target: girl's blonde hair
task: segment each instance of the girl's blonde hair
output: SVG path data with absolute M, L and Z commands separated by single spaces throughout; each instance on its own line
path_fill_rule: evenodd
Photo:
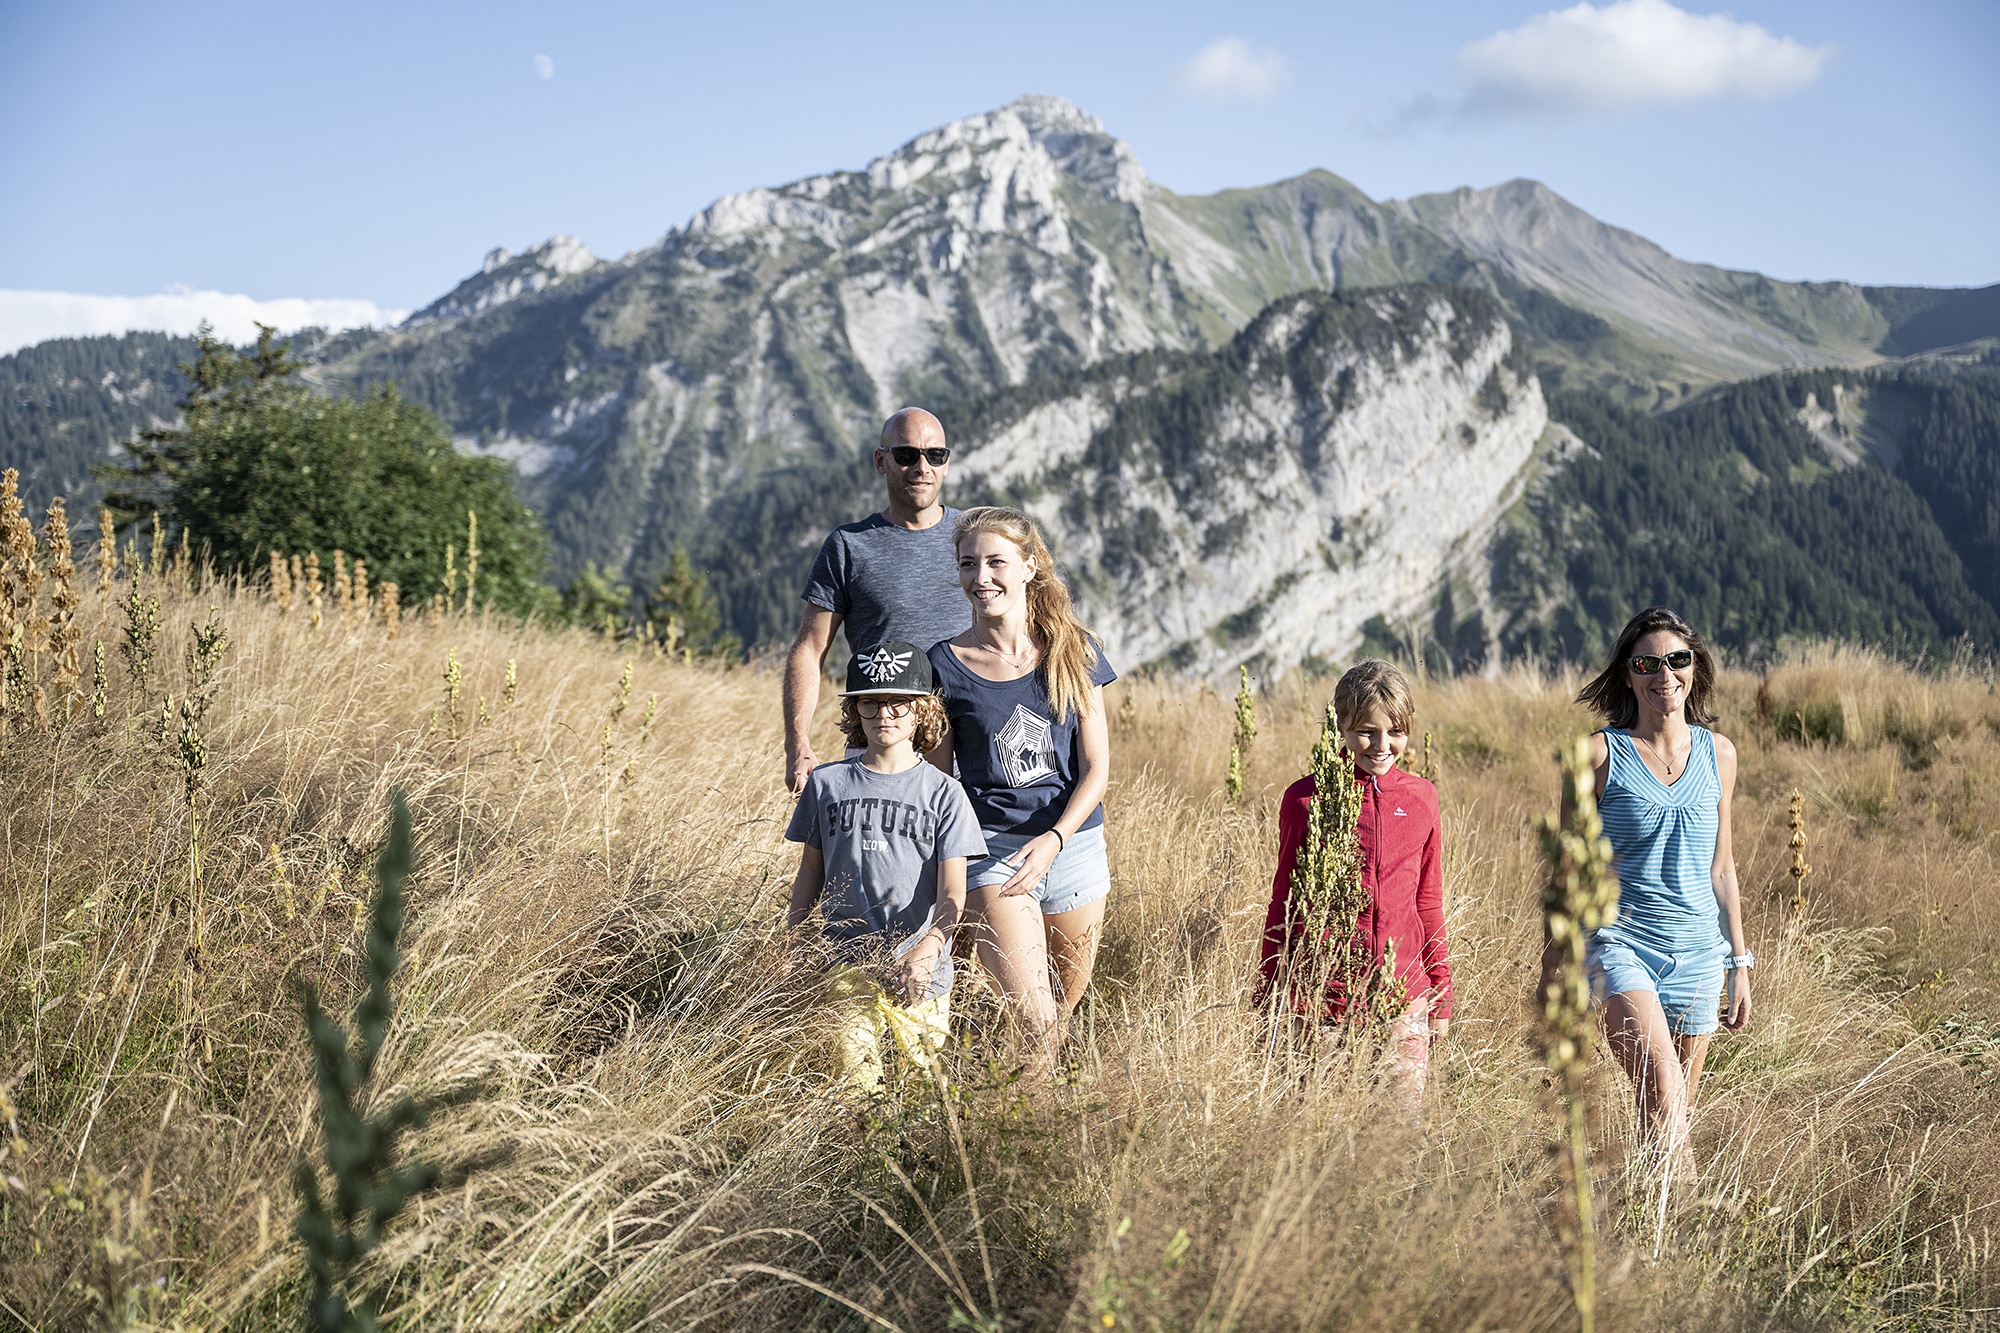
M 1395 728 L 1405 732 L 1409 730 L 1415 714 L 1414 698 L 1407 677 L 1393 665 L 1377 658 L 1363 661 L 1347 671 L 1336 684 L 1333 698 L 1337 721 L 1343 728 L 1352 725 L 1364 712 L 1379 707 L 1385 712 Z
M 977 507 L 961 513 L 953 533 L 954 550 L 977 532 L 993 531 L 1005 536 L 1035 568 L 1026 595 L 1028 628 L 1040 652 L 1039 674 L 1058 723 L 1067 721 L 1072 712 L 1087 714 L 1094 684 L 1090 673 L 1097 660 L 1098 648 L 1085 626 L 1076 617 L 1068 590 L 1056 571 L 1055 561 L 1033 521 L 1015 508 Z
M 948 718 L 943 700 L 934 693 L 912 697 L 915 726 L 914 747 L 918 754 L 926 754 L 940 744 L 949 728 Z M 849 746 L 859 749 L 866 748 L 867 738 L 858 711 L 859 698 L 845 697 L 840 700 L 839 727 Z M 874 696 L 880 698 L 892 699 L 898 696 Z

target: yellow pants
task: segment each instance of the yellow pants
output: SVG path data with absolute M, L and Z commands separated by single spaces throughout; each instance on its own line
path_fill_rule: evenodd
M 841 967 L 832 976 L 833 1002 L 844 1011 L 837 1039 L 843 1085 L 852 1090 L 871 1094 L 884 1086 L 882 1048 L 884 1032 L 890 1034 L 905 1058 L 927 1072 L 947 1040 L 950 1014 L 950 992 L 907 1006 L 898 1002 L 881 984 L 861 968 Z

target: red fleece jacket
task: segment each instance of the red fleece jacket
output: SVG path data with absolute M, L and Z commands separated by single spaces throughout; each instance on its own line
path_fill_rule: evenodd
M 1378 778 L 1360 777 L 1363 793 L 1358 823 L 1364 882 L 1371 897 L 1355 925 L 1379 964 L 1389 940 L 1395 943 L 1396 971 L 1408 997 L 1432 992 L 1432 1017 L 1450 1017 L 1452 992 L 1442 905 L 1441 830 L 1436 792 L 1430 782 L 1397 768 Z M 1279 806 L 1280 850 L 1262 945 L 1257 1001 L 1261 1005 L 1279 979 L 1285 959 L 1299 944 L 1306 927 L 1291 905 L 1291 877 L 1307 832 L 1309 804 L 1317 789 L 1310 775 L 1288 787 Z M 1328 985 L 1321 1012 L 1332 1019 L 1345 1012 L 1346 999 L 1338 982 Z M 1309 1012 L 1311 1004 L 1295 996 L 1291 1004 L 1296 1012 Z

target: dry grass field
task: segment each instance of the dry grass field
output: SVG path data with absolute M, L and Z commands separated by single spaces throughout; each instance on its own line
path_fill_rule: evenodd
M 338 1014 L 354 1004 L 372 865 L 395 788 L 414 808 L 419 853 L 394 1022 L 371 1095 L 455 1089 L 455 1104 L 406 1142 L 447 1178 L 412 1204 L 368 1263 L 387 1327 L 402 1329 L 1562 1329 L 1574 1324 L 1552 1227 L 1554 1115 L 1530 1038 L 1540 862 L 1529 821 L 1554 803 L 1554 745 L 1586 727 L 1567 676 L 1424 683 L 1418 700 L 1444 799 L 1458 1013 L 1419 1126 L 1387 1112 L 1362 1061 L 1270 1051 L 1247 1004 L 1253 947 L 1274 864 L 1274 798 L 1301 769 L 1330 681 L 1281 680 L 1265 691 L 1242 804 L 1224 798 L 1231 701 L 1177 681 L 1112 687 L 1115 774 L 1107 814 L 1115 886 L 1102 961 L 1063 1086 L 1030 1087 L 1008 1066 L 991 1002 L 965 983 L 946 1089 L 911 1078 L 884 1104 L 858 1111 L 831 1094 L 812 974 L 777 967 L 789 874 L 774 674 L 685 665 L 596 638 L 462 615 L 361 621 L 169 575 L 145 583 L 161 602 L 156 650 L 143 678 L 126 666 L 128 581 L 81 593 L 77 707 L 37 726 L 33 683 L 14 693 L 0 755 L 0 1131 L 0 1327 L 296 1328 L 305 1283 L 291 1173 L 318 1138 L 297 984 L 312 981 Z M 1847 649 L 1724 680 L 1724 728 L 1743 750 L 1737 837 L 1758 971 L 1751 1029 L 1718 1041 L 1697 1118 L 1698 1183 L 1660 1209 L 1629 1156 L 1625 1088 L 1599 1054 L 1600 1328 L 1974 1329 L 2000 1320 L 2000 905 L 1992 888 L 2000 803 L 2000 697 L 1977 669 L 1915 673 Z M 197 747 L 182 743 L 189 651 L 210 614 L 227 635 Z M 1802 915 L 1790 909 L 1787 809 L 1802 791 L 1813 867 Z M 106 649 L 102 719 L 91 703 L 94 645 Z M 47 689 L 54 664 L 23 655 Z

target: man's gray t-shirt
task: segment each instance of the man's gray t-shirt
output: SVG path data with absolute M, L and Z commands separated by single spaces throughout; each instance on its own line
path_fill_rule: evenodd
M 938 863 L 947 857 L 984 857 L 987 848 L 972 807 L 960 784 L 926 761 L 898 774 L 874 773 L 859 757 L 820 765 L 811 772 L 784 837 L 821 850 L 826 876 L 820 904 L 827 937 L 857 959 L 882 944 L 899 958 L 930 925 L 936 908 Z M 948 989 L 951 977 L 948 953 L 932 994 Z
M 951 535 L 960 511 L 946 507 L 941 522 L 920 531 L 889 524 L 879 513 L 835 529 L 825 540 L 814 563 L 803 596 L 806 601 L 842 616 L 848 644 L 857 652 L 885 642 L 908 642 L 921 649 L 965 631 L 971 624 L 971 608 L 958 583 L 956 554 Z

